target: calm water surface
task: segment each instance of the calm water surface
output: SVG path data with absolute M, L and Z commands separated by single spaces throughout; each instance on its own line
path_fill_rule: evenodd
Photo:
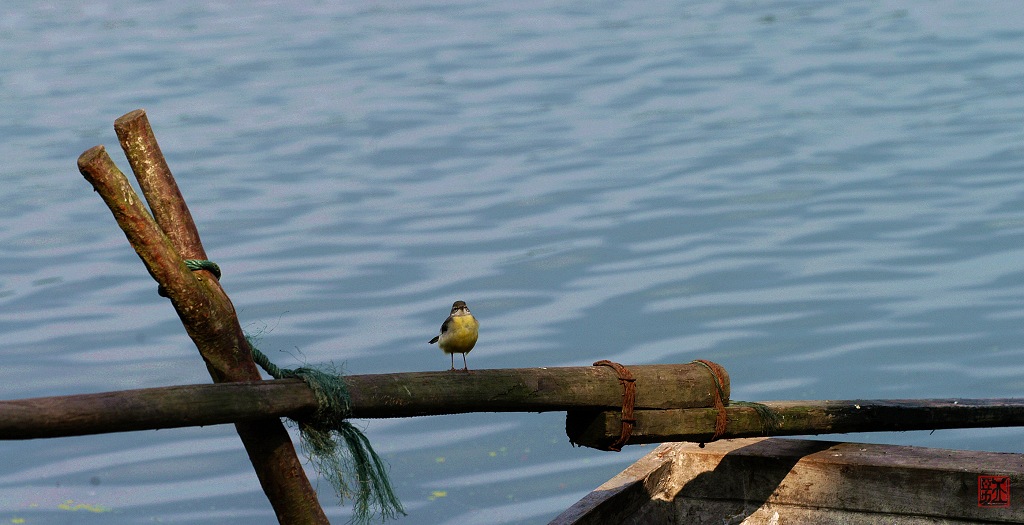
M 910 4 L 877 2 L 542 3 L 319 3 L 306 7 L 235 2 L 83 2 L 72 5 L 14 1 L 0 7 L 0 327 L 3 338 L 0 397 L 9 399 L 210 381 L 190 341 L 98 197 L 76 171 L 77 154 L 102 142 L 127 171 L 110 124 L 121 114 L 144 106 L 246 327 L 279 365 L 333 362 L 351 373 L 443 370 L 449 359 L 427 344 L 455 299 L 466 299 L 482 323 L 482 339 L 468 361 L 475 368 L 581 365 L 605 358 L 633 365 L 712 359 L 730 370 L 734 400 L 1018 396 L 1024 387 L 1022 331 L 1024 288 L 1024 17 L 1016 2 Z M 30 523 L 254 523 L 274 520 L 232 427 L 224 426 L 0 444 L 0 520 Z M 632 447 L 618 454 L 569 447 L 560 414 L 478 414 L 362 423 L 389 465 L 397 491 L 410 513 L 399 523 L 543 523 L 651 448 Z M 850 440 L 1024 452 L 1024 430 L 1005 429 L 844 436 Z M 321 481 L 321 498 L 337 523 L 349 516 Z

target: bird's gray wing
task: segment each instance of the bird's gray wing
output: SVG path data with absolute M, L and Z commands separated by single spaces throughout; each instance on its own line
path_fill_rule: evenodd
M 441 327 L 440 332 L 442 334 L 446 333 L 449 325 L 452 319 L 450 315 L 444 322 Z M 427 344 L 432 344 L 436 343 L 439 339 L 440 335 L 438 335 L 431 339 Z

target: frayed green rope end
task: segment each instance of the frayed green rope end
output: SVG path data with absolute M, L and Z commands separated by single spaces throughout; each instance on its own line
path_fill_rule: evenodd
M 301 446 L 319 473 L 330 483 L 341 500 L 353 499 L 353 521 L 366 524 L 378 512 L 382 521 L 406 514 L 390 483 L 385 463 L 377 454 L 364 434 L 346 419 L 351 414 L 349 393 L 341 376 L 312 368 L 283 369 L 274 364 L 249 339 L 254 361 L 276 379 L 296 377 L 303 380 L 311 389 L 317 401 L 318 408 L 312 418 L 296 421 L 300 431 Z

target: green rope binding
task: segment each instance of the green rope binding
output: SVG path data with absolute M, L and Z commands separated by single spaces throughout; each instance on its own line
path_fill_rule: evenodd
M 185 259 L 184 262 L 186 267 L 191 271 L 204 270 L 210 271 L 218 280 L 221 278 L 221 270 L 217 264 L 209 260 Z
M 383 461 L 373 449 L 367 437 L 347 419 L 351 413 L 350 397 L 345 383 L 340 375 L 309 367 L 286 369 L 277 366 L 253 344 L 253 340 L 246 335 L 255 362 L 275 379 L 299 378 L 309 386 L 317 402 L 317 409 L 313 417 L 295 420 L 299 428 L 301 446 L 319 473 L 328 480 L 342 501 L 347 497 L 354 499 L 353 522 L 368 523 L 374 514 L 374 508 L 379 510 L 382 521 L 406 514 L 390 483 L 386 467 Z M 190 270 L 209 270 L 218 280 L 221 275 L 220 268 L 210 260 L 184 260 Z M 354 473 L 355 487 L 348 481 L 345 472 Z
M 781 427 L 782 421 L 781 416 L 771 408 L 761 403 L 741 401 L 731 401 L 729 405 L 749 407 L 753 409 L 759 417 L 764 435 L 770 436 Z
M 210 260 L 186 259 L 184 261 L 186 268 L 192 271 L 205 270 L 211 272 L 218 281 L 221 277 L 221 270 L 217 264 Z M 167 291 L 161 283 L 158 287 L 157 293 L 160 297 L 168 297 Z

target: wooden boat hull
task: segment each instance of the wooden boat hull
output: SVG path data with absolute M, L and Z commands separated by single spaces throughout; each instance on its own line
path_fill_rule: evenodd
M 702 447 L 692 443 L 664 443 L 565 511 L 550 525 L 605 524 L 742 524 L 831 523 L 903 524 L 1024 523 L 1024 494 L 1012 494 L 1024 490 L 1024 454 L 996 453 L 775 438 L 721 440 Z

